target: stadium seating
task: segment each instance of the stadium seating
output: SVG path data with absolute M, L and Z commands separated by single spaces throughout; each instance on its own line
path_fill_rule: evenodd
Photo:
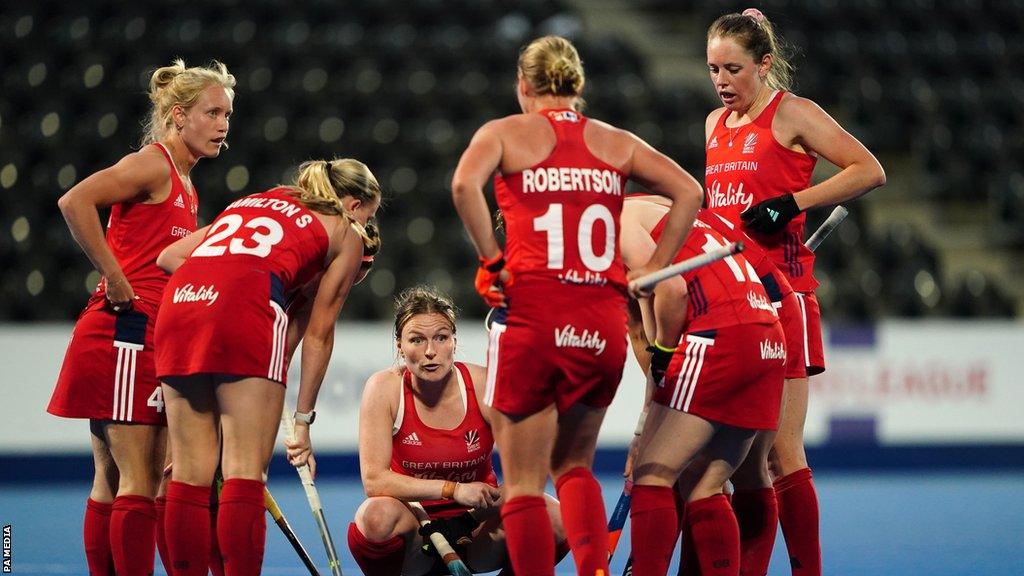
M 643 58 L 617 39 L 580 37 L 581 18 L 563 0 L 371 0 L 354 3 L 254 1 L 106 3 L 6 0 L 0 19 L 0 184 L 5 203 L 0 215 L 0 320 L 74 320 L 97 276 L 72 239 L 56 207 L 56 199 L 73 184 L 137 146 L 148 101 L 145 94 L 151 70 L 181 56 L 191 65 L 223 60 L 239 80 L 228 150 L 217 159 L 201 161 L 191 174 L 201 199 L 201 218 L 207 221 L 233 198 L 284 182 L 296 164 L 309 158 L 354 156 L 368 163 L 388 195 L 380 215 L 385 244 L 367 286 L 354 291 L 343 313 L 346 318 L 382 318 L 389 315 L 393 290 L 427 280 L 452 293 L 468 315 L 483 315 L 483 306 L 471 287 L 475 259 L 449 199 L 450 175 L 471 135 L 485 120 L 518 111 L 512 89 L 518 46 L 543 33 L 574 34 L 588 73 L 586 97 L 591 115 L 635 131 L 698 176 L 703 173 L 702 119 L 715 103 L 703 90 L 658 90 L 646 79 Z M 927 187 L 937 200 L 963 194 L 984 195 L 1005 225 L 1007 241 L 1024 242 L 1024 178 L 1021 174 L 1024 114 L 1024 41 L 1019 37 L 1024 13 L 1014 1 L 968 2 L 966 8 L 923 0 L 898 4 L 879 22 L 877 2 L 788 2 L 783 23 L 795 44 L 814 48 L 812 56 L 799 61 L 801 90 L 825 105 L 843 110 L 857 122 L 851 129 L 880 154 L 907 150 L 935 185 Z M 1012 308 L 982 275 L 946 288 L 934 255 L 909 228 L 890 231 L 891 242 L 872 236 L 858 215 L 821 249 L 822 300 L 834 319 L 856 321 L 882 316 L 985 315 Z M 686 10 L 708 23 L 723 7 L 693 9 L 650 0 L 650 10 Z M 926 25 L 918 12 L 940 8 L 950 27 Z M 994 300 L 983 309 L 972 303 L 981 294 Z

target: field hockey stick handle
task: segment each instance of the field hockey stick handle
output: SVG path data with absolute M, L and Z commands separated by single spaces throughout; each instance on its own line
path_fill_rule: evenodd
M 649 291 L 660 282 L 677 275 L 685 273 L 725 258 L 743 251 L 744 247 L 742 242 L 729 243 L 729 245 L 711 250 L 703 254 L 671 265 L 636 279 L 630 282 L 630 292 Z
M 805 241 L 805 245 L 811 252 L 815 251 L 828 235 L 834 231 L 849 214 L 848 209 L 841 205 L 835 207 L 828 217 L 816 231 Z
M 429 537 L 431 542 L 441 557 L 446 564 L 451 561 L 460 559 L 450 544 L 443 535 L 437 532 L 433 532 Z M 418 523 L 421 527 L 429 525 L 431 521 L 428 514 L 419 502 L 408 502 L 407 505 L 414 515 Z

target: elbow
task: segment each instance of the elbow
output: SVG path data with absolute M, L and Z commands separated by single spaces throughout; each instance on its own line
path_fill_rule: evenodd
M 69 192 L 62 195 L 57 201 L 57 205 L 63 216 L 67 219 L 68 215 L 72 211 L 74 202 L 71 197 L 70 192 Z
M 369 498 L 379 497 L 388 495 L 385 494 L 382 486 L 378 479 L 379 478 L 364 475 L 362 479 L 365 494 Z
M 457 205 L 468 195 L 469 189 L 465 182 L 460 179 L 456 178 L 452 181 L 451 189 L 453 202 Z
M 173 272 L 173 267 L 171 266 L 170 257 L 168 254 L 168 249 L 164 248 L 158 256 L 156 260 L 157 266 L 162 269 L 165 273 L 170 274 Z
M 880 164 L 876 163 L 876 170 L 874 171 L 872 183 L 872 188 L 878 188 L 883 186 L 887 183 L 887 178 L 884 170 Z

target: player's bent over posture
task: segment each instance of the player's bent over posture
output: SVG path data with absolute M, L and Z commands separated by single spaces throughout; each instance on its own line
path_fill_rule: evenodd
M 95 472 L 84 520 L 84 545 L 90 575 L 146 576 L 152 572 L 163 499 L 157 498 L 167 445 L 165 406 L 154 368 L 154 327 L 167 277 L 155 264 L 160 251 L 197 228 L 198 197 L 190 181 L 190 171 L 200 159 L 217 157 L 225 145 L 236 81 L 223 64 L 188 68 L 180 61 L 154 71 L 148 93 L 153 106 L 141 149 L 81 181 L 59 199 L 58 205 L 74 237 L 99 272 L 102 279 L 76 323 L 48 410 L 56 416 L 90 419 Z M 97 210 L 111 208 L 105 236 Z
M 414 575 L 443 572 L 444 566 L 432 547 L 422 548 L 426 540 L 406 502 L 420 502 L 428 513 L 436 530 L 440 528 L 473 573 L 501 569 L 507 562 L 505 536 L 499 512 L 503 502 L 492 467 L 491 409 L 484 405 L 480 385 L 486 380 L 486 367 L 456 361 L 456 310 L 449 299 L 432 288 L 420 286 L 405 291 L 396 300 L 395 339 L 400 365 L 373 374 L 364 389 L 360 413 L 360 470 L 368 499 L 360 506 L 348 533 L 348 547 L 365 575 L 376 576 Z M 557 501 L 546 495 L 547 516 L 555 528 L 555 548 L 561 548 L 559 558 L 566 553 Z
M 720 490 L 746 455 L 756 430 L 777 427 L 785 362 L 785 337 L 770 298 L 752 265 L 740 254 L 659 283 L 650 299 L 640 302 L 646 324 L 652 327 L 654 347 L 650 368 L 649 403 L 633 469 L 632 514 L 633 572 L 646 575 L 665 575 L 678 534 L 678 519 L 673 487 L 685 467 L 702 451 L 708 463 L 700 480 L 690 493 L 685 515 L 703 575 L 739 575 L 740 547 L 737 523 L 728 501 Z M 621 247 L 627 267 L 646 262 L 666 224 L 669 208 L 643 198 L 630 198 L 623 209 Z M 704 220 L 713 214 L 698 218 L 675 260 L 680 261 L 726 244 L 727 240 Z
M 584 75 L 577 51 L 568 40 L 551 35 L 532 42 L 522 50 L 518 63 L 516 93 L 522 113 L 491 121 L 478 130 L 461 159 L 453 180 L 453 200 L 481 260 L 475 286 L 490 306 L 503 307 L 503 318 L 491 325 L 485 402 L 495 409 L 492 420 L 502 462 L 507 500 L 501 510 L 513 570 L 520 576 L 552 575 L 555 543 L 542 490 L 549 474 L 555 481 L 565 531 L 580 575 L 608 574 L 607 527 L 602 495 L 591 468 L 599 428 L 620 380 L 626 353 L 625 326 L 627 279 L 618 248 L 619 220 L 627 178 L 633 178 L 656 194 L 675 200 L 661 243 L 633 274 L 642 275 L 667 265 L 683 240 L 701 200 L 699 184 L 675 163 L 631 134 L 580 114 Z M 482 188 L 492 176 L 506 231 L 505 253 L 499 248 Z
M 258 574 L 262 565 L 265 528 L 263 475 L 271 457 L 284 399 L 289 347 L 288 301 L 308 284 L 315 283 L 315 296 L 293 318 L 305 327 L 302 340 L 302 362 L 296 414 L 296 442 L 288 448 L 293 465 L 313 464 L 309 432 L 318 393 L 331 355 L 336 320 L 352 285 L 361 274 L 367 221 L 375 215 L 382 193 L 369 168 L 354 159 L 309 161 L 300 166 L 296 183 L 244 197 L 232 203 L 207 227 L 167 248 L 160 256 L 160 267 L 173 272 L 156 326 L 157 374 L 163 386 L 174 467 L 167 495 L 166 532 L 175 575 L 205 575 L 210 546 L 209 497 L 218 459 L 224 476 L 216 533 L 227 576 Z

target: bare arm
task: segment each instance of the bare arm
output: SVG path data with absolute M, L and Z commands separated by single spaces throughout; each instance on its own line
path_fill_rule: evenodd
M 124 156 L 117 164 L 91 175 L 73 187 L 58 200 L 58 206 L 73 236 L 95 267 L 106 280 L 108 297 L 113 303 L 128 302 L 135 296 L 125 278 L 120 265 L 106 243 L 98 210 L 120 203 L 146 201 L 168 181 L 171 170 L 161 156 L 140 152 Z
M 208 225 L 176 241 L 162 250 L 156 261 L 158 267 L 170 275 L 181 266 L 192 252 L 196 249 L 205 237 L 210 226 Z
M 672 200 L 667 221 L 657 246 L 648 262 L 641 269 L 634 268 L 629 277 L 634 278 L 667 266 L 682 245 L 703 200 L 702 188 L 696 180 L 676 163 L 635 136 L 630 136 L 636 140 L 636 145 L 631 163 L 631 177 L 656 195 L 663 196 Z
M 681 276 L 675 276 L 659 283 L 655 288 L 650 301 L 644 300 L 640 305 L 651 307 L 655 329 L 654 336 L 656 341 L 666 347 L 674 347 L 681 337 L 685 325 L 687 296 L 685 281 Z M 621 219 L 620 249 L 625 265 L 632 270 L 652 260 L 655 252 L 660 246 L 656 244 L 643 224 L 643 214 L 655 211 L 659 214 L 663 213 L 662 208 L 643 200 L 628 200 Z
M 361 238 L 346 225 L 338 228 L 337 234 L 342 234 L 340 241 L 341 249 L 324 273 L 312 305 L 307 326 L 302 338 L 302 351 L 300 381 L 296 411 L 307 413 L 314 410 L 321 385 L 333 350 L 334 334 L 337 318 L 358 273 L 363 249 Z M 293 442 L 285 442 L 291 463 L 296 466 L 303 465 L 312 453 L 309 434 L 309 424 L 301 421 L 295 421 L 295 438 Z
M 492 121 L 480 128 L 461 157 L 453 177 L 452 186 L 453 201 L 456 209 L 465 226 L 478 255 L 485 260 L 489 260 L 497 256 L 500 251 L 494 232 L 490 212 L 484 194 L 484 187 L 501 162 L 503 148 L 496 126 L 496 121 Z
M 397 399 L 402 382 L 388 369 L 374 374 L 365 385 L 360 408 L 359 425 L 359 453 L 361 477 L 367 497 L 389 496 L 404 501 L 437 500 L 442 498 L 442 491 L 445 481 L 437 479 L 419 479 L 396 473 L 390 469 L 392 454 L 392 428 L 396 419 Z
M 800 210 L 837 204 L 856 198 L 885 183 L 886 179 L 884 171 L 875 156 L 814 102 L 803 98 L 790 97 L 784 100 L 777 114 L 776 121 L 781 121 L 787 132 L 792 131 L 794 143 L 818 154 L 840 168 L 840 172 L 818 184 L 794 193 L 794 198 Z

